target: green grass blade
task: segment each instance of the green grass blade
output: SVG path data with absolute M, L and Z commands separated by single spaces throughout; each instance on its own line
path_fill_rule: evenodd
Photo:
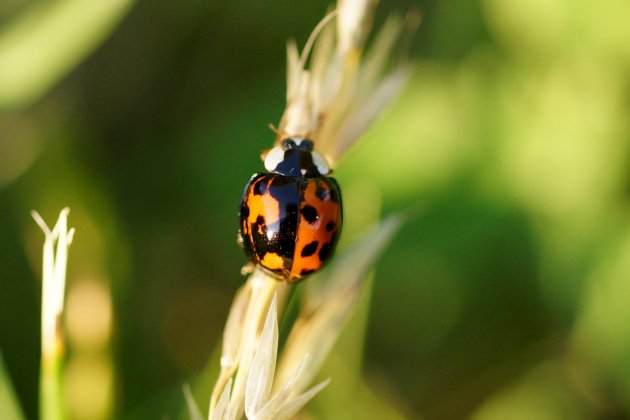
M 133 0 L 86 1 L 80 0 L 63 0 L 52 2 L 41 2 L 7 25 L 0 35 L 0 109 L 25 106 L 36 100 L 55 84 L 103 41 L 125 14 Z
M 22 412 L 16 396 L 2 357 L 0 352 L 0 418 L 7 420 L 20 420 L 25 418 Z

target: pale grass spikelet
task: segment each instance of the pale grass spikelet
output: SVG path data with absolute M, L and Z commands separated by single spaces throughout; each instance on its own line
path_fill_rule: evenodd
M 380 224 L 335 259 L 325 271 L 308 280 L 322 284 L 307 293 L 297 320 L 292 326 L 282 354 L 278 354 L 278 311 L 282 311 L 290 287 L 295 287 L 279 281 L 256 269 L 236 294 L 224 331 L 220 372 L 211 395 L 209 419 L 240 419 L 244 414 L 249 420 L 290 419 L 311 399 L 327 385 L 329 380 L 310 386 L 355 307 L 370 267 L 406 218 L 396 214 Z M 276 143 L 287 137 L 309 138 L 333 166 L 401 90 L 411 73 L 409 65 L 392 59 L 392 52 L 400 40 L 404 25 L 400 18 L 390 18 L 375 39 L 371 49 L 364 55 L 363 48 L 371 28 L 373 11 L 377 0 L 340 0 L 337 9 L 329 13 L 314 30 L 301 53 L 293 41 L 287 47 L 287 104 L 276 134 Z M 192 417 L 197 418 L 194 409 L 189 408 Z M 188 394 L 189 407 L 194 403 Z
M 232 378 L 230 378 L 227 383 L 217 402 L 216 409 L 212 413 L 209 420 L 219 420 L 228 419 L 230 394 L 232 387 Z
M 36 211 L 32 211 L 32 216 L 45 234 L 45 239 L 43 247 L 42 278 L 41 331 L 40 405 L 41 418 L 58 418 L 63 412 L 60 386 L 61 366 L 64 351 L 61 318 L 64 306 L 65 291 L 68 250 L 74 235 L 74 229 L 68 229 L 66 220 L 70 209 L 66 208 L 60 212 L 58 220 L 51 230 Z
M 308 364 L 308 355 L 305 355 L 297 369 L 283 386 L 274 396 L 270 398 L 271 391 L 273 386 L 277 355 L 278 340 L 277 301 L 275 295 L 270 304 L 265 323 L 251 367 L 248 377 L 245 398 L 245 412 L 249 420 L 276 419 L 290 418 L 295 413 L 322 389 L 327 385 L 328 381 L 324 381 L 302 394 L 291 398 L 295 393 L 295 386 L 304 366 Z
M 58 324 L 64 307 L 67 256 L 67 252 L 74 235 L 74 229 L 67 230 L 67 216 L 70 210 L 66 208 L 61 211 L 57 222 L 51 231 L 37 211 L 32 211 L 32 216 L 45 234 L 45 240 L 43 248 L 42 279 L 42 312 L 41 316 L 42 326 L 42 358 L 45 360 L 56 355 L 61 349 L 62 344 Z
M 275 281 L 257 269 L 248 280 L 246 287 L 252 287 L 252 295 L 248 305 L 241 341 L 242 348 L 239 359 L 238 369 L 235 376 L 233 388 L 230 396 L 229 409 L 230 418 L 236 419 L 241 417 L 244 409 L 244 401 L 248 375 L 255 353 L 259 340 L 261 328 L 263 327 L 262 322 L 265 318 L 272 298 L 276 292 L 283 296 L 286 288 L 286 284 Z
M 223 344 L 220 362 L 221 370 L 211 398 L 211 405 L 210 409 L 212 412 L 214 402 L 219 398 L 219 395 L 237 369 L 241 352 L 243 331 L 248 310 L 252 295 L 252 282 L 247 282 L 243 287 L 238 290 L 231 307 L 223 334 Z
M 272 300 L 268 305 L 264 325 L 255 344 L 255 351 L 248 370 L 244 395 L 236 391 L 231 376 L 221 390 L 217 401 L 211 408 L 209 419 L 223 420 L 240 418 L 242 406 L 248 419 L 286 419 L 290 418 L 321 390 L 328 384 L 328 380 L 322 382 L 303 393 L 296 395 L 295 388 L 301 373 L 308 364 L 309 358 L 305 355 L 296 369 L 288 379 L 275 394 L 271 396 L 274 383 L 279 381 L 274 381 L 278 346 L 277 296 L 275 291 Z M 199 412 L 188 387 L 183 387 L 191 419 L 197 419 Z M 267 284 L 279 283 L 271 280 Z
M 299 392 L 307 387 L 315 377 L 353 311 L 366 278 L 367 272 L 405 220 L 402 214 L 394 214 L 374 227 L 355 242 L 347 251 L 340 255 L 327 272 L 325 277 L 312 284 L 305 296 L 302 310 L 289 335 L 277 374 L 279 384 L 287 380 L 297 368 L 301 372 L 293 392 Z M 303 367 L 301 359 L 304 354 L 309 354 L 309 363 Z
M 355 306 L 370 266 L 405 220 L 403 215 L 395 214 L 376 226 L 336 259 L 325 273 L 318 276 L 314 281 L 321 285 L 308 293 L 299 317 L 292 328 L 276 370 L 278 339 L 277 308 L 278 296 L 283 296 L 288 286 L 256 270 L 239 292 L 249 288 L 260 288 L 252 294 L 246 323 L 249 333 L 242 336 L 240 341 L 247 341 L 248 350 L 242 352 L 236 378 L 245 378 L 242 390 L 233 385 L 231 376 L 224 385 L 220 378 L 215 386 L 210 412 L 210 419 L 240 419 L 244 411 L 248 419 L 276 419 L 289 418 L 327 385 L 329 379 L 305 391 L 315 377 Z M 259 311 L 264 308 L 266 314 L 261 331 L 258 327 L 262 318 Z
M 405 25 L 400 18 L 392 17 L 378 35 L 377 40 L 367 53 L 363 52 L 364 43 L 371 26 L 375 0 L 341 0 L 337 10 L 326 17 L 316 29 L 300 55 L 294 42 L 289 43 L 287 53 L 287 107 L 277 131 L 277 142 L 287 137 L 305 137 L 313 140 L 316 149 L 326 157 L 333 166 L 396 96 L 402 89 L 411 74 L 411 67 L 401 61 L 392 63 L 392 52 L 399 41 Z M 407 23 L 411 28 L 419 22 L 415 15 L 411 15 Z M 336 16 L 336 26 L 327 23 Z M 319 37 L 313 46 L 313 38 Z M 310 66 L 306 65 L 310 54 Z
M 342 54 L 351 54 L 353 50 L 356 50 L 362 46 L 371 24 L 371 14 L 377 4 L 377 0 L 341 0 L 338 6 L 341 11 L 339 18 L 337 22 L 339 37 L 339 48 Z
M 248 377 L 245 396 L 245 412 L 249 419 L 256 418 L 256 414 L 260 411 L 264 403 L 268 398 L 271 391 L 271 385 L 273 381 L 277 355 L 278 337 L 277 302 L 275 294 L 269 307 L 262 333 L 253 359 Z
M 203 416 L 193 397 L 191 389 L 189 385 L 185 384 L 182 389 L 186 402 L 188 409 L 189 416 L 191 420 L 203 420 Z

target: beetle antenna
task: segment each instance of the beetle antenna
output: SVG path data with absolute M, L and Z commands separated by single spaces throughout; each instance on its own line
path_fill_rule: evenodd
M 269 123 L 268 126 L 276 135 L 278 135 L 280 134 L 278 129 L 273 123 Z

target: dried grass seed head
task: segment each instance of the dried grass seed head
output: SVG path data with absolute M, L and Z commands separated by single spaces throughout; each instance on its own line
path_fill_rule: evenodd
M 410 67 L 401 59 L 397 60 L 393 57 L 405 25 L 402 19 L 393 18 L 389 20 L 365 56 L 364 49 L 365 39 L 371 26 L 373 9 L 376 2 L 372 0 L 346 0 L 340 2 L 337 11 L 330 14 L 319 24 L 300 55 L 294 42 L 289 43 L 287 53 L 287 105 L 277 132 L 277 143 L 288 137 L 308 138 L 314 141 L 317 150 L 325 156 L 329 164 L 333 167 L 400 91 L 411 74 Z M 337 22 L 336 26 L 328 23 L 334 18 Z M 311 58 L 307 67 L 306 56 L 310 54 Z

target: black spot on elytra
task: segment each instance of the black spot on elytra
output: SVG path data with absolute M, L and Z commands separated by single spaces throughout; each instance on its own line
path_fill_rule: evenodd
M 309 274 L 315 271 L 314 269 L 303 269 L 302 271 L 301 269 L 300 275 L 304 276 L 305 275 Z
M 243 203 L 241 206 L 240 213 L 241 220 L 246 219 L 249 217 L 250 211 L 249 207 L 247 204 Z
M 308 257 L 313 255 L 316 251 L 319 245 L 319 241 L 313 241 L 305 246 L 302 250 L 301 255 L 303 257 Z
M 256 254 L 259 260 L 263 259 L 268 250 L 267 229 L 263 216 L 258 216 L 255 222 L 251 226 L 250 234 L 251 240 L 251 252 Z
M 330 232 L 334 230 L 336 228 L 337 224 L 333 221 L 329 221 L 326 225 L 325 227 L 326 231 Z
M 276 254 L 282 258 L 284 267 L 271 270 L 263 266 L 265 270 L 277 276 L 283 277 L 291 270 L 295 253 L 296 235 L 298 223 L 300 216 L 300 203 L 303 179 L 289 177 L 273 173 L 268 173 L 253 178 L 251 186 L 247 186 L 239 214 L 243 236 L 245 253 L 250 260 L 260 263 L 268 253 Z M 270 220 L 264 209 L 259 213 L 253 214 L 251 209 L 247 208 L 247 193 L 254 195 L 260 194 L 274 199 L 280 204 L 278 219 Z M 256 219 L 250 223 L 251 218 Z
M 295 247 L 296 235 L 298 219 L 298 205 L 295 203 L 290 203 L 285 206 L 285 214 L 281 219 L 279 232 L 275 239 L 278 254 L 283 257 L 285 269 L 289 270 L 293 262 Z
M 323 244 L 320 250 L 318 255 L 320 260 L 324 261 L 329 258 L 330 255 L 332 251 L 332 244 L 330 243 L 326 243 L 324 244 Z
M 254 184 L 253 189 L 254 196 L 255 195 L 264 195 L 268 188 L 267 182 L 264 182 L 264 179 L 260 179 Z
M 332 185 L 335 187 L 330 189 L 330 197 L 331 201 L 336 202 L 334 203 L 339 203 L 340 201 L 339 191 L 337 187 L 336 189 L 336 185 Z
M 301 212 L 306 221 L 311 224 L 317 222 L 318 218 L 317 210 L 313 207 L 309 205 L 307 205 L 302 208 Z
M 322 182 L 317 181 L 316 185 L 315 196 L 319 199 L 323 201 L 327 198 L 327 192 Z
M 296 234 L 299 217 L 299 200 L 300 196 L 298 184 L 295 179 L 280 175 L 275 174 L 271 174 L 272 179 L 269 183 L 267 193 L 280 204 L 279 213 L 279 220 L 275 221 L 266 226 L 266 236 L 261 243 L 267 252 L 272 252 L 277 254 L 283 258 L 285 269 L 290 269 L 292 264 L 295 250 Z

